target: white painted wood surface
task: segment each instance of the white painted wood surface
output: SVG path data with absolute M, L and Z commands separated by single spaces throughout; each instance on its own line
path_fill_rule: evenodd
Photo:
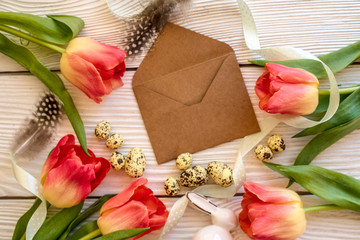
M 354 0 L 343 1 L 333 0 L 247 0 L 255 18 L 261 43 L 265 47 L 288 45 L 298 47 L 318 55 L 326 53 L 360 40 L 360 1 Z M 22 198 L 32 195 L 18 185 L 13 177 L 9 157 L 9 147 L 15 133 L 19 129 L 25 118 L 30 116 L 32 108 L 45 88 L 41 82 L 7 57 L 0 53 L 0 167 L 1 171 L 0 190 L 0 239 L 9 239 L 17 219 L 31 204 L 32 200 Z M 174 166 L 173 162 L 157 165 L 131 88 L 131 79 L 135 70 L 128 70 L 124 76 L 125 87 L 116 90 L 99 105 L 90 100 L 80 91 L 64 80 L 66 86 L 73 98 L 84 122 L 89 146 L 97 155 L 108 158 L 111 153 L 102 142 L 97 140 L 93 134 L 95 124 L 104 119 L 109 120 L 115 131 L 121 133 L 125 139 L 125 143 L 121 150 L 125 155 L 134 145 L 143 148 L 147 159 L 147 169 L 144 176 L 150 180 L 148 185 L 159 196 L 164 196 L 163 181 L 169 176 L 178 176 L 180 172 Z M 257 108 L 257 100 L 253 88 L 257 77 L 262 73 L 263 69 L 249 64 L 247 60 L 260 58 L 247 49 L 244 43 L 241 25 L 241 17 L 235 0 L 193 0 L 190 8 L 185 11 L 185 16 L 180 13 L 173 17 L 170 21 L 230 44 L 236 53 L 252 103 L 259 121 L 267 115 Z M 37 0 L 1 0 L 0 11 L 16 11 L 43 15 L 48 14 L 67 14 L 79 16 L 84 19 L 86 25 L 80 35 L 90 37 L 108 44 L 118 45 L 124 25 L 107 10 L 105 0 Z M 299 239 L 359 239 L 359 227 L 360 215 L 349 211 L 331 211 L 333 212 L 312 213 L 308 215 L 307 232 Z M 345 173 L 360 179 L 360 158 L 358 151 L 360 144 L 360 134 L 357 130 L 323 152 L 314 160 L 313 164 Z M 247 180 L 274 186 L 285 186 L 286 180 L 262 165 L 251 153 L 244 158 L 247 172 Z M 194 163 L 205 166 L 211 160 L 221 160 L 232 166 L 240 139 L 194 154 Z M 298 130 L 281 124 L 273 132 L 283 136 L 287 144 L 286 151 L 275 156 L 274 161 L 283 164 L 290 164 L 310 138 L 290 139 Z M 166 239 L 190 239 L 197 230 L 209 223 L 209 217 L 200 215 L 192 209 L 188 209 L 185 217 Z M 66 116 L 53 140 L 37 158 L 21 164 L 31 173 L 38 177 L 47 154 L 61 136 L 73 132 Z M 118 193 L 133 180 L 122 172 L 116 172 L 112 170 L 102 184 L 91 195 L 100 196 L 106 193 Z M 360 66 L 355 64 L 336 75 L 340 86 L 359 85 Z M 59 55 L 30 43 L 29 46 L 45 65 L 54 70 L 58 70 Z M 241 196 L 228 200 L 215 200 L 220 204 L 231 208 L 239 213 Z M 127 62 L 129 68 L 138 68 L 143 56 Z M 161 198 L 169 208 L 177 198 Z M 247 239 L 239 230 L 234 233 L 235 239 Z M 311 205 L 318 201 L 306 198 L 306 204 Z M 294 185 L 293 189 L 304 193 L 301 187 Z

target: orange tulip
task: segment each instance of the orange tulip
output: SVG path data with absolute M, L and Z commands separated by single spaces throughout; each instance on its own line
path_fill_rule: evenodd
M 301 199 L 297 193 L 288 189 L 276 187 L 271 187 L 249 182 L 245 182 L 244 185 L 245 193 L 241 204 L 242 210 L 239 215 L 240 228 L 251 238 L 257 240 L 292 240 L 302 235 L 305 230 L 306 226 L 305 212 L 302 206 Z
M 316 108 L 318 104 L 318 90 L 319 82 L 315 75 L 302 69 L 293 68 L 273 63 L 266 63 L 265 68 L 267 71 L 260 76 L 257 80 L 255 88 L 255 92 L 260 99 L 259 108 L 269 113 L 281 113 L 297 115 L 306 115 L 312 113 Z
M 90 98 L 99 104 L 102 100 L 101 97 L 110 94 L 112 90 L 123 86 L 122 77 L 126 69 L 124 61 L 126 53 L 117 47 L 104 44 L 90 38 L 84 37 L 79 37 L 70 41 L 68 46 L 62 56 L 60 62 L 60 68 L 61 72 L 65 78 L 85 93 Z
M 169 213 L 168 212 L 165 205 L 156 197 L 153 194 L 152 190 L 144 186 L 147 182 L 147 178 L 141 178 L 131 183 L 127 188 L 117 195 L 106 202 L 102 207 L 100 211 L 100 216 L 98 219 L 97 223 L 100 230 L 103 235 L 120 230 L 135 228 L 142 228 L 151 227 L 148 230 L 132 239 L 136 239 L 155 230 L 161 229 L 165 224 Z

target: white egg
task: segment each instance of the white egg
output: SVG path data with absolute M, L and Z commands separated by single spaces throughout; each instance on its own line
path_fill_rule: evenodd
M 225 208 L 217 208 L 213 213 L 212 211 L 211 216 L 212 222 L 213 224 L 221 227 L 229 231 L 233 230 L 237 225 L 238 224 L 238 220 L 236 215 L 232 210 Z
M 209 225 L 199 230 L 195 235 L 192 240 L 233 240 L 233 238 L 231 234 L 225 229 L 219 226 L 213 225 Z

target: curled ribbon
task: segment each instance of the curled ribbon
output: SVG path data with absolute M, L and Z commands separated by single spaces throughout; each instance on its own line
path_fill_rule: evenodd
M 41 203 L 33 214 L 28 223 L 26 230 L 26 239 L 30 240 L 34 237 L 36 233 L 40 228 L 42 224 L 45 220 L 47 215 L 47 210 L 46 201 L 42 195 L 42 186 L 38 180 L 28 172 L 19 166 L 16 159 L 15 155 L 11 154 L 10 158 L 11 158 L 12 167 L 14 175 L 18 183 L 23 187 L 32 193 L 36 196 L 42 201 Z
M 242 185 L 245 179 L 245 170 L 242 158 L 281 122 L 293 127 L 300 128 L 306 128 L 311 127 L 328 120 L 335 114 L 339 104 L 339 94 L 336 79 L 334 75 L 328 66 L 315 56 L 303 50 L 291 47 L 285 47 L 261 48 L 259 39 L 257 33 L 255 21 L 249 8 L 244 0 L 237 0 L 241 14 L 245 41 L 248 48 L 268 60 L 275 61 L 299 59 L 312 59 L 320 62 L 323 66 L 327 73 L 330 86 L 330 96 L 329 105 L 326 113 L 320 121 L 313 121 L 300 116 L 280 114 L 265 119 L 260 123 L 261 132 L 247 136 L 241 140 L 233 171 L 234 184 L 227 188 L 216 185 L 209 185 L 198 187 L 194 191 L 210 197 L 223 198 L 228 198 L 233 196 Z M 185 196 L 176 201 L 171 210 L 167 221 L 160 236 L 160 240 L 176 225 L 184 213 L 188 203 L 188 200 Z

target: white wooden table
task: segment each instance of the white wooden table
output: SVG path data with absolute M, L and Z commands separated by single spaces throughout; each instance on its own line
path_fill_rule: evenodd
M 360 40 L 360 0 L 247 0 L 256 22 L 262 47 L 267 47 L 288 45 L 304 49 L 316 55 L 324 54 Z M 0 211 L 0 239 L 10 239 L 17 220 L 32 204 L 34 197 L 17 183 L 13 176 L 9 156 L 9 147 L 15 133 L 20 127 L 26 117 L 29 117 L 34 105 L 45 88 L 39 80 L 6 56 L 0 54 Z M 113 129 L 124 136 L 125 142 L 121 150 L 125 154 L 134 146 L 139 146 L 144 150 L 147 161 L 147 169 L 144 176 L 149 180 L 148 185 L 165 204 L 169 210 L 178 197 L 167 197 L 163 189 L 163 182 L 169 176 L 178 176 L 179 172 L 172 161 L 158 166 L 156 162 L 131 87 L 131 79 L 143 56 L 127 63 L 128 69 L 124 77 L 125 87 L 116 90 L 99 105 L 90 100 L 80 91 L 64 80 L 66 86 L 73 98 L 85 124 L 88 146 L 99 156 L 109 158 L 111 151 L 107 150 L 102 142 L 98 141 L 93 134 L 94 128 L 98 122 L 105 119 L 111 122 Z M 235 50 L 258 120 L 268 116 L 257 108 L 258 100 L 254 92 L 254 83 L 264 69 L 250 64 L 247 60 L 260 58 L 247 49 L 243 39 L 241 17 L 235 0 L 193 0 L 191 8 L 187 10 L 185 16 L 179 14 L 170 18 L 172 22 L 229 44 Z M 1 0 L 0 11 L 22 12 L 42 15 L 49 14 L 66 14 L 80 16 L 86 24 L 80 35 L 87 36 L 108 44 L 117 45 L 123 29 L 121 22 L 110 13 L 104 0 Z M 360 214 L 349 211 L 330 211 L 307 214 L 307 231 L 298 239 L 360 239 Z M 312 164 L 338 171 L 360 179 L 360 131 L 355 131 L 319 155 Z M 247 174 L 247 180 L 273 186 L 286 186 L 287 180 L 264 166 L 251 153 L 244 158 Z M 203 226 L 210 224 L 210 217 L 189 208 L 183 218 L 166 239 L 191 239 L 195 232 Z M 286 151 L 276 156 L 275 162 L 290 165 L 310 138 L 290 139 L 298 130 L 281 124 L 272 131 L 283 136 L 287 144 Z M 205 166 L 209 161 L 220 160 L 230 165 L 233 163 L 240 139 L 194 154 L 194 163 Z M 99 196 L 109 193 L 117 193 L 134 180 L 122 172 L 111 170 L 105 180 L 91 195 L 85 204 L 90 204 Z M 57 131 L 57 135 L 53 140 L 36 159 L 21 165 L 38 178 L 48 152 L 57 142 L 59 138 L 73 131 L 66 117 Z M 30 42 L 29 46 L 45 65 L 61 75 L 58 70 L 60 56 Z M 356 63 L 336 75 L 338 81 L 341 86 L 352 86 L 360 83 L 360 66 Z M 239 214 L 243 188 L 235 197 L 227 200 L 213 199 L 216 204 L 230 208 Z M 298 185 L 291 187 L 302 194 L 305 205 L 313 205 L 322 201 L 312 197 Z M 233 232 L 234 239 L 248 239 L 239 228 Z

